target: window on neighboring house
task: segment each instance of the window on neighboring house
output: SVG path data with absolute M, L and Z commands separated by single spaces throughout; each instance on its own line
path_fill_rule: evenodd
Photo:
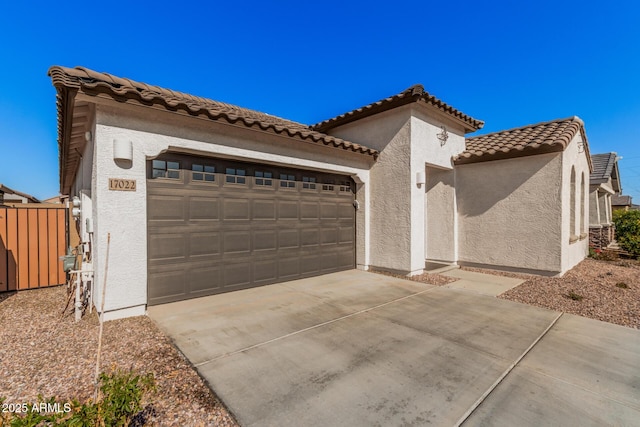
M 259 186 L 272 186 L 272 179 L 273 177 L 271 172 L 267 172 L 259 171 L 256 170 L 254 176 L 255 174 L 255 184 Z
M 302 179 L 303 183 L 302 184 L 302 188 L 305 189 L 316 189 L 316 178 L 314 177 L 303 176 Z
M 180 179 L 180 166 L 179 162 L 172 161 L 156 160 L 152 160 L 152 178 L 161 178 Z
M 196 164 L 192 164 L 192 180 L 196 181 L 215 182 L 215 166 Z
M 295 188 L 295 176 L 293 175 L 284 174 L 280 174 L 280 187 L 285 188 Z
M 246 182 L 246 170 L 242 169 L 230 168 L 226 168 L 226 183 L 245 184 Z

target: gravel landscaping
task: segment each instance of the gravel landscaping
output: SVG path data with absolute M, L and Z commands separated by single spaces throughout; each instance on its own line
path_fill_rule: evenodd
M 74 399 L 85 401 L 93 396 L 93 381 L 95 368 L 99 323 L 95 312 L 75 324 L 72 314 L 62 317 L 60 313 L 65 303 L 66 287 L 57 287 L 0 294 L 0 397 L 5 397 L 7 405 L 36 402 L 39 393 L 46 398 L 54 396 L 63 401 Z M 148 317 L 142 316 L 104 323 L 101 370 L 109 373 L 113 368 L 132 369 L 139 374 L 154 373 L 158 391 L 147 399 L 154 411 L 149 425 L 174 426 L 237 426 L 237 423 L 192 367 Z
M 640 329 L 640 262 L 622 259 L 610 261 L 597 260 L 588 258 L 583 261 L 560 278 L 546 277 L 518 274 L 479 269 L 463 268 L 469 270 L 525 279 L 524 283 L 498 296 L 500 298 L 573 314 L 634 328 Z

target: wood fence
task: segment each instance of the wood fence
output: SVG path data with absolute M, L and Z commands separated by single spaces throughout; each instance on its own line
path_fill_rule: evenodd
M 66 277 L 60 257 L 65 255 L 67 245 L 68 217 L 66 207 L 51 206 L 41 207 L 30 205 L 25 207 L 6 207 L 0 206 L 0 292 L 39 288 L 64 284 Z

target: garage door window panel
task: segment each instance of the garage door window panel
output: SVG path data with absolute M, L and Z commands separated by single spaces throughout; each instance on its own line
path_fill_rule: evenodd
M 273 185 L 273 174 L 270 172 L 268 172 L 256 170 L 254 174 L 255 175 L 254 180 L 256 186 L 259 187 L 272 187 Z
M 176 161 L 154 160 L 152 162 L 152 178 L 159 178 L 180 179 L 180 163 Z
M 211 183 L 215 182 L 215 166 L 210 165 L 198 164 L 192 164 L 192 181 L 198 181 L 200 182 Z
M 231 184 L 235 184 L 246 185 L 246 170 L 237 168 L 226 168 L 226 175 L 225 182 Z
M 296 187 L 295 177 L 294 175 L 284 174 L 280 174 L 280 187 L 286 189 L 295 189 Z

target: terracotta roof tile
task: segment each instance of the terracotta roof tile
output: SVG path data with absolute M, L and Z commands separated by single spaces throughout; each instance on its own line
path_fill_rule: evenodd
M 171 111 L 181 110 L 193 116 L 205 116 L 213 120 L 223 120 L 230 123 L 237 123 L 309 142 L 317 143 L 377 157 L 379 151 L 319 132 L 306 125 L 267 114 L 229 104 L 191 95 L 114 76 L 110 74 L 97 72 L 83 67 L 70 68 L 58 66 L 52 66 L 49 71 L 53 84 L 58 90 L 58 113 L 60 138 L 63 138 L 64 112 L 61 104 L 70 91 L 79 91 L 91 96 L 104 94 L 120 102 L 135 102 L 145 105 L 159 105 Z
M 584 123 L 576 116 L 550 121 L 526 126 L 478 136 L 466 138 L 466 149 L 454 158 L 454 163 L 461 164 L 495 160 L 564 150 L 578 132 L 584 132 Z M 588 150 L 588 146 L 585 135 L 585 149 Z
M 314 129 L 322 132 L 381 112 L 389 110 L 414 102 L 422 102 L 432 106 L 462 122 L 468 131 L 475 131 L 480 129 L 484 126 L 484 122 L 473 118 L 455 109 L 434 96 L 425 91 L 423 86 L 419 84 L 411 87 L 397 94 L 354 110 L 310 126 Z

